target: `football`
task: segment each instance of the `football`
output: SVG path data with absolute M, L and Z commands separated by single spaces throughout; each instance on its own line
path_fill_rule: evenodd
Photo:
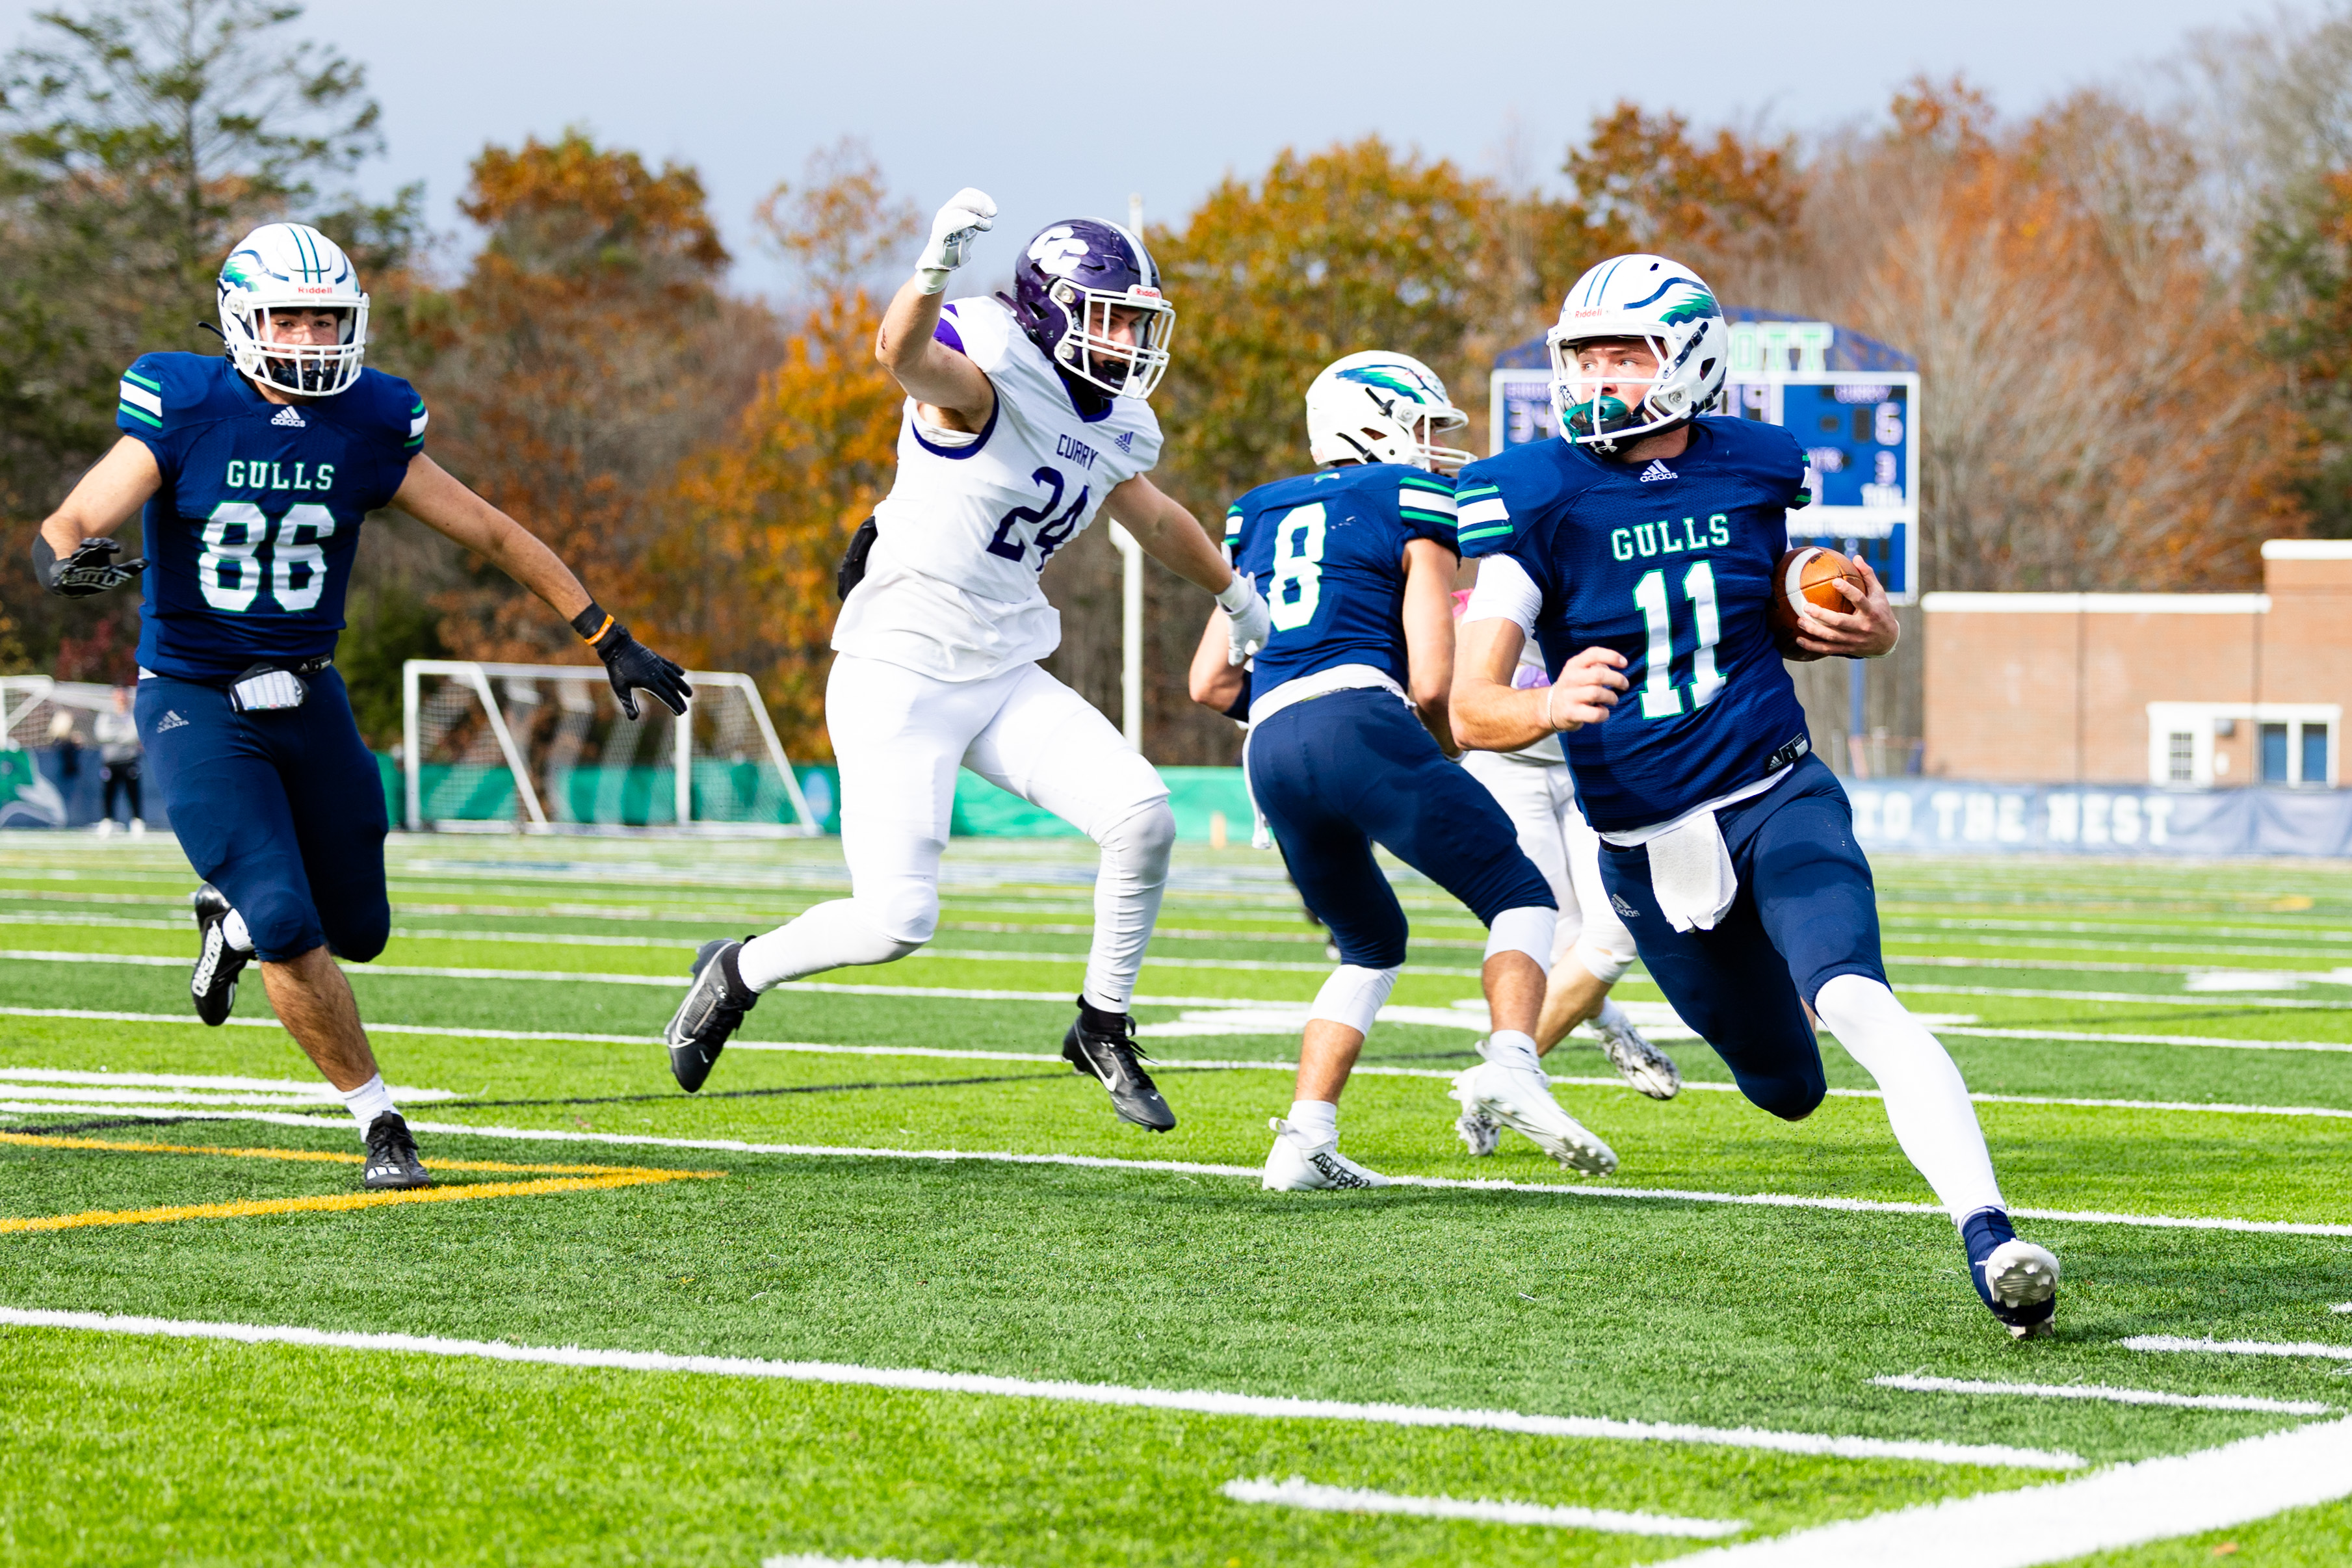
M 1819 546 L 1805 546 L 1788 551 L 1778 560 L 1773 574 L 1774 591 L 1769 605 L 1769 622 L 1776 638 L 1784 641 L 1795 636 L 1798 626 L 1796 602 L 1808 599 L 1817 607 L 1844 612 L 1853 607 L 1835 585 L 1842 578 L 1859 590 L 1866 586 L 1861 574 L 1849 560 L 1833 551 Z

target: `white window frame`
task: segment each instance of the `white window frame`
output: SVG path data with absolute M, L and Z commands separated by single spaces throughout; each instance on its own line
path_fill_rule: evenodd
M 2289 785 L 2333 788 L 2339 778 L 2343 715 L 2341 704 L 2263 704 L 2194 702 L 2151 702 L 2147 704 L 2149 783 L 2158 787 L 2211 788 L 2216 782 L 2213 766 L 2216 721 L 2227 720 L 2252 724 L 2249 777 L 2229 784 L 2260 784 L 2260 725 L 2283 722 L 2288 726 Z M 2322 722 L 2328 727 L 2326 778 L 2311 779 L 2301 777 L 2303 725 Z M 2170 737 L 2182 732 L 2192 737 L 2192 777 L 2186 784 L 2170 777 Z

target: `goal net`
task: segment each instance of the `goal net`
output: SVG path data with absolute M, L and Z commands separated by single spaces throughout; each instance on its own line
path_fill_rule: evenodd
M 641 718 L 632 721 L 619 707 L 602 666 L 549 666 L 412 659 L 404 663 L 404 768 L 406 825 L 410 829 L 572 832 L 643 829 L 797 837 L 819 831 L 751 679 L 741 673 L 688 671 L 695 693 L 686 717 L 677 718 L 646 693 L 638 693 Z

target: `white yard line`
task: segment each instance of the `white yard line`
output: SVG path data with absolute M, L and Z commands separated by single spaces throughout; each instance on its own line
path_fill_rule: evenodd
M 1053 1152 L 908 1149 L 754 1142 L 732 1139 L 682 1138 L 411 1120 L 412 1130 L 441 1135 L 806 1157 L 1043 1165 L 1259 1180 L 1261 1167 L 1180 1161 L 1137 1160 Z M 1444 1190 L 1519 1193 L 1619 1200 L 1687 1203 L 1867 1214 L 1942 1216 L 1944 1211 L 1933 1205 L 1823 1196 L 1514 1182 L 1507 1180 L 1391 1175 L 1393 1185 Z M 2352 1225 L 2201 1216 L 2144 1215 L 2105 1212 L 2015 1208 L 2015 1217 L 2147 1228 L 2352 1237 Z M 259 1111 L 172 1111 L 124 1107 L 122 1115 L 194 1120 L 252 1121 L 314 1127 L 327 1123 L 326 1119 Z M 0 1111 L 38 1110 L 45 1108 L 0 1100 Z
M 1269 1478 L 1231 1480 L 1218 1489 L 1234 1501 L 1276 1505 L 1318 1511 L 1381 1514 L 1581 1530 L 1615 1533 L 1708 1539 L 1736 1534 L 1746 1528 L 1745 1521 L 1698 1519 L 1612 1510 L 1431 1496 L 1413 1496 L 1310 1483 L 1298 1475 L 1278 1482 Z
M 1874 1377 L 1876 1385 L 1905 1391 L 1994 1396 L 2019 1396 L 2225 1411 L 2258 1412 L 2304 1415 L 2329 1415 L 2335 1407 L 2321 1402 L 2280 1400 L 2233 1394 L 2189 1394 L 2088 1384 L 2042 1384 L 1987 1382 L 1908 1375 Z
M 2352 1043 L 2298 1040 L 2266 1040 L 2221 1037 L 2199 1037 L 2094 1031 L 2067 1031 L 2041 1028 L 2021 1029 L 1937 1025 L 1935 1033 L 1971 1037 L 2041 1041 L 2056 1040 L 2095 1043 L 2143 1044 L 2256 1050 L 2334 1053 L 2352 1052 Z
M 2197 1352 L 2257 1356 L 2342 1360 L 2352 1363 L 2352 1344 L 2334 1344 L 2318 1342 L 2288 1342 L 2221 1341 L 2162 1335 L 2147 1335 L 2128 1337 L 2116 1342 L 2123 1348 L 2147 1352 Z
M 2352 1109 L 2210 1102 L 2163 1101 L 1977 1093 L 1969 1096 L 1976 1103 L 2150 1111 L 2352 1120 Z M 1059 1063 L 1065 1059 L 1055 1053 L 740 1039 L 730 1041 L 730 1050 L 865 1057 Z M 453 1038 L 658 1047 L 658 1037 L 568 1031 L 531 1031 L 389 1023 L 369 1020 L 371 1033 Z M 203 1026 L 192 1015 L 0 1005 L 0 1016 Z M 1295 1059 L 1154 1058 L 1155 1065 L 1176 1068 L 1296 1072 Z M 1353 1075 L 1451 1079 L 1459 1068 L 1419 1068 L 1360 1062 Z M 1621 1078 L 1554 1076 L 1553 1083 L 1597 1089 L 1628 1089 Z M 1685 1079 L 1687 1091 L 1738 1094 L 1735 1084 Z M 1825 1092 L 1832 1098 L 1882 1100 L 1878 1089 L 1832 1088 Z M 226 1026 L 278 1029 L 275 1019 L 231 1017 Z M 100 1074 L 91 1081 L 127 1081 L 127 1076 Z M 62 1075 L 43 1071 L 42 1078 L 59 1079 Z
M 2352 1495 L 2352 1419 L 2251 1437 L 2212 1449 L 2112 1467 L 2073 1480 L 1923 1505 L 1665 1560 L 1677 1568 L 2038 1568 L 2095 1553 L 2225 1528 Z
M 818 1362 L 677 1354 L 565 1346 L 543 1347 L 396 1333 L 373 1333 L 0 1307 L 0 1324 L 177 1338 L 436 1355 L 500 1362 L 770 1379 L 804 1383 L 1045 1400 L 1268 1419 L 1358 1421 L 1396 1426 L 1491 1430 L 1535 1436 L 1718 1446 L 1811 1456 L 2047 1469 L 2079 1468 L 2087 1462 L 2070 1453 L 1993 1445 L 1968 1445 L 1487 1410 L 1255 1395 L 1219 1391 L 1171 1390 Z
M 2331 1306 L 2329 1310 L 2332 1313 L 2340 1314 L 2352 1314 L 2352 1301 Z

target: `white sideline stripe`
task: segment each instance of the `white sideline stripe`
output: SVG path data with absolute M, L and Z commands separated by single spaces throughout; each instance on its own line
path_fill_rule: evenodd
M 1989 1104 L 2352 1120 L 2352 1109 L 2210 1102 L 2165 1101 L 1971 1093 L 1971 1101 Z M 728 1045 L 732 1050 L 868 1057 L 1058 1063 L 1064 1060 L 1058 1054 L 734 1038 Z M 656 1047 L 659 1037 L 564 1031 L 527 1031 L 370 1022 L 365 1026 L 373 1033 L 426 1037 Z M 201 1020 L 188 1015 L 0 1005 L 0 1016 L 201 1026 Z M 1171 1058 L 1154 1063 L 1167 1068 L 1296 1072 L 1296 1060 Z M 1460 1069 L 1408 1068 L 1360 1062 L 1351 1070 L 1354 1075 L 1451 1079 Z M 1551 1077 L 1552 1083 L 1599 1089 L 1630 1089 L 1620 1077 Z M 1685 1090 L 1737 1094 L 1737 1084 L 1685 1079 Z M 1869 1100 L 1884 1099 L 1878 1089 L 1831 1088 L 1828 1097 Z M 278 1029 L 275 1019 L 230 1017 L 226 1026 Z M 415 1099 L 458 1092 L 396 1088 L 393 1092 Z M 128 1074 L 98 1074 L 90 1081 L 130 1082 Z M 63 1079 L 65 1074 L 42 1072 L 43 1079 Z M 0 1071 L 5 1079 L 27 1068 Z
M 685 976 L 370 963 L 342 965 L 346 973 L 419 977 L 635 985 L 683 989 Z M 2214 997 L 1906 984 L 1895 988 L 1900 993 L 2212 1007 Z M 773 989 L 828 994 L 928 997 L 961 1000 L 1068 1001 L 1065 993 L 927 986 L 865 985 L 793 980 Z M 2202 1037 L 2053 1033 L 2050 1031 L 1992 1031 L 1944 1025 L 1948 1032 L 2000 1037 L 2104 1039 L 2132 1042 L 2238 1046 L 2250 1048 L 2352 1051 L 2352 1044 L 2319 1042 L 2285 1043 Z M 152 967 L 184 967 L 192 961 L 184 957 L 37 950 L 0 950 L 0 960 L 64 963 L 100 962 Z M 1137 995 L 1130 999 L 1137 1005 L 1188 1007 L 1299 1006 L 1299 1002 L 1252 998 Z M 1328 965 L 1213 960 L 1148 961 L 1177 967 L 1328 973 Z M 931 952 L 930 957 L 1009 962 L 1083 963 L 1083 957 L 974 952 Z M 2265 1010 L 2286 1009 L 2352 1011 L 2352 1002 L 2262 997 L 2248 1000 Z M 1407 966 L 1406 973 L 1474 978 L 1479 971 L 1437 966 Z
M 1738 1533 L 1746 1521 L 1709 1520 L 1573 1506 L 1457 1499 L 1446 1496 L 1412 1496 L 1312 1483 L 1296 1475 L 1279 1482 L 1268 1478 L 1230 1480 L 1218 1489 L 1236 1502 L 1270 1504 L 1320 1511 L 1389 1514 L 1656 1536 L 1710 1539 Z
M 2320 1342 L 2278 1342 L 2245 1341 L 2217 1341 L 2210 1338 L 2192 1339 L 2176 1336 L 2147 1335 L 2131 1337 L 2116 1342 L 2125 1349 L 2154 1352 L 2200 1352 L 2352 1361 L 2352 1344 L 2333 1344 Z M 2344 1311 L 2340 1306 L 2332 1310 Z
M 2252 1396 L 2224 1394 L 2189 1394 L 2088 1384 L 2039 1384 L 1989 1382 L 1908 1375 L 1877 1376 L 1871 1381 L 1880 1386 L 1912 1392 L 2021 1396 L 2096 1401 L 2141 1405 L 2158 1405 L 2197 1409 L 2319 1415 L 2330 1414 L 2334 1407 L 2323 1402 L 2277 1400 Z
M 749 1142 L 741 1140 L 682 1138 L 410 1121 L 413 1131 L 531 1142 L 586 1142 L 625 1147 L 651 1147 L 770 1155 L 1030 1164 L 1261 1179 L 1262 1167 L 1192 1162 L 1133 1160 L 1102 1156 L 992 1151 L 922 1150 Z M 1595 1198 L 1939 1216 L 1945 1211 L 1927 1204 L 1776 1194 L 1738 1194 L 1678 1189 L 1586 1186 L 1501 1180 L 1391 1175 L 1391 1184 L 1444 1190 L 1513 1192 Z M 2252 1220 L 2231 1217 L 2142 1215 L 2103 1212 L 2013 1208 L 2015 1217 L 2151 1228 L 2352 1237 L 2352 1224 Z M 123 1106 L 120 1114 L 156 1119 L 246 1121 L 309 1127 L 333 1123 L 335 1118 L 266 1111 L 174 1110 Z M 0 1100 L 0 1112 L 55 1112 L 57 1105 Z
M 1398 1426 L 1481 1429 L 1550 1436 L 1700 1444 L 1850 1458 L 1880 1458 L 2046 1469 L 2081 1468 L 2087 1461 L 2071 1453 L 2000 1446 L 1889 1439 L 1487 1410 L 1253 1395 L 1219 1391 L 1160 1389 L 829 1363 L 677 1354 L 568 1346 L 541 1347 L 400 1333 L 361 1332 L 0 1307 L 0 1324 L 179 1338 L 428 1354 L 518 1363 L 761 1378 L 806 1383 L 1049 1400 L 1272 1419 L 1355 1420 Z
M 1935 1032 L 1973 1037 L 2107 1043 L 2148 1044 L 2257 1050 L 2344 1053 L 2352 1051 L 2352 1044 L 2341 1042 L 2260 1040 L 2237 1037 L 2181 1036 L 2040 1029 L 2013 1029 L 1971 1026 L 1938 1026 Z
M 2090 1554 L 2229 1527 L 2352 1495 L 2352 1420 L 2340 1420 L 2255 1436 L 2199 1452 L 2120 1465 L 2061 1483 L 1981 1493 L 1673 1558 L 1674 1568 L 2038 1568 Z

